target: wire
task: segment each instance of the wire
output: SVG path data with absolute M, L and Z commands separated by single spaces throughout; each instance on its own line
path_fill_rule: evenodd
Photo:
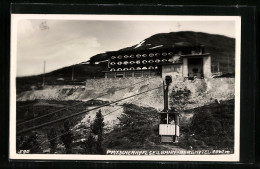
M 114 110 L 102 116 L 104 117 L 112 113 L 117 111 L 118 110 L 122 109 L 122 107 L 119 108 Z
M 81 129 L 87 126 L 80 126 L 82 127 L 78 127 L 78 128 L 69 130 L 69 131 L 55 137 L 51 139 L 46 139 L 46 140 L 39 143 L 41 145 L 47 143 L 49 141 L 56 140 L 54 139 L 60 138 L 60 137 L 70 133 L 70 132 L 74 132 L 72 131 L 75 130 Z M 119 108 L 114 110 L 102 116 L 104 117 L 112 113 L 117 111 L 118 110 L 123 109 L 123 107 L 121 107 Z M 133 103 L 146 97 L 150 95 L 146 95 L 145 97 L 139 98 L 133 101 L 130 102 Z M 32 148 L 33 149 L 35 146 Z M 89 126 L 88 128 L 90 128 Z
M 90 111 L 94 110 L 110 105 L 132 97 L 146 93 L 150 91 L 155 90 L 163 86 L 162 84 L 161 86 L 145 91 L 131 96 L 108 103 L 102 105 L 89 110 L 85 110 L 68 116 L 55 120 L 36 126 L 23 130 L 19 132 L 17 132 L 17 135 L 19 135 L 30 131 L 33 130 L 46 126 L 48 126 L 48 125 L 62 121 L 63 121 L 72 117 L 77 116 Z
M 54 114 L 59 112 L 63 110 L 67 110 L 68 109 L 84 103 L 86 102 L 81 102 L 74 104 L 74 105 L 63 108 L 47 114 L 31 119 L 17 124 L 16 126 L 19 126 L 26 123 L 31 122 L 38 119 Z M 122 90 L 127 88 L 141 83 L 146 81 L 148 80 L 146 79 L 144 80 L 143 80 L 134 84 L 127 86 L 123 88 L 121 88 L 115 91 L 114 92 Z M 91 101 L 96 99 L 107 95 L 111 93 L 106 93 L 102 95 L 100 95 L 98 96 L 89 100 L 86 101 Z M 154 79 L 152 78 L 147 79 L 149 80 Z

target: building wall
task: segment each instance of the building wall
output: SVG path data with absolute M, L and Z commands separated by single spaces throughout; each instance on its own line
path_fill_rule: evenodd
M 182 64 L 179 64 L 175 65 L 162 65 L 162 78 L 165 79 L 165 76 L 169 75 L 172 76 L 173 79 L 178 79 L 183 77 L 182 74 Z
M 188 58 L 183 58 L 183 62 L 182 71 L 183 77 L 188 77 Z
M 156 76 L 160 76 L 160 74 L 158 70 L 139 70 L 137 71 L 117 71 L 105 72 L 105 78 L 121 78 L 138 77 L 145 77 Z
M 210 78 L 211 76 L 211 56 L 206 56 L 208 57 L 203 57 L 203 70 L 204 78 Z
M 206 78 L 210 78 L 211 76 L 211 57 L 209 56 L 204 56 L 200 57 L 203 58 L 203 77 Z M 189 57 L 185 57 L 184 59 L 183 57 L 182 71 L 183 77 L 188 77 L 189 73 L 189 67 L 190 65 L 188 64 L 189 60 Z
M 131 70 L 129 71 L 137 70 L 158 69 L 158 65 L 162 64 L 175 63 L 179 63 L 181 62 L 180 55 L 185 55 L 195 53 L 199 53 L 201 49 L 201 46 L 196 46 L 192 47 L 178 47 L 161 49 L 145 50 L 138 50 L 124 51 L 106 52 L 109 57 L 108 67 L 108 71 L 126 71 Z
M 108 52 L 107 55 L 109 56 L 108 67 L 108 72 L 104 73 L 106 78 L 116 78 L 135 77 L 158 76 L 162 76 L 163 78 L 167 75 L 171 75 L 173 78 L 184 77 L 189 77 L 189 67 L 188 63 L 190 58 L 194 58 L 195 57 L 199 58 L 203 58 L 203 66 L 205 77 L 211 76 L 211 72 L 210 68 L 210 59 L 206 55 L 206 59 L 200 55 L 204 53 L 202 46 L 195 46 L 193 47 L 189 47 L 169 48 L 165 49 L 145 50 L 118 51 L 112 52 Z M 202 69 L 202 65 L 200 69 Z

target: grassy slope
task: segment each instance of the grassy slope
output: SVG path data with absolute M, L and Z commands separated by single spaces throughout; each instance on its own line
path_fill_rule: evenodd
M 38 119 L 20 126 L 17 129 L 17 131 L 20 131 L 24 129 L 45 123 L 54 120 L 59 119 L 64 117 L 81 111 L 86 110 L 86 107 L 96 105 L 101 105 L 108 102 L 95 100 L 87 102 L 77 101 L 71 100 L 67 101 L 47 100 L 35 100 L 33 101 L 27 101 L 17 102 L 17 121 L 18 123 L 41 116 L 47 113 L 50 113 L 75 104 L 80 104 L 78 105 L 70 108 L 66 110 L 61 111 L 52 115 Z M 39 135 L 38 140 L 39 143 L 45 143 L 41 145 L 42 150 L 44 150 L 48 149 L 47 132 L 51 127 L 55 128 L 57 135 L 61 135 L 61 131 L 63 128 L 63 122 L 60 122 L 35 130 L 38 134 Z M 71 128 L 73 127 L 81 121 L 85 116 L 84 114 L 68 119 Z M 33 133 L 29 132 L 22 135 L 24 137 L 28 138 L 28 137 Z M 21 137 L 21 135 L 17 137 L 18 142 Z M 83 103 L 81 104 L 78 103 Z M 64 150 L 59 150 L 62 151 Z M 43 152 L 38 152 L 41 153 Z M 63 153 L 65 152 L 60 152 Z
M 112 132 L 106 134 L 104 144 L 109 149 L 136 149 L 141 148 L 143 149 L 148 148 L 152 148 L 154 143 L 158 138 L 157 132 L 158 128 L 159 118 L 158 113 L 155 109 L 151 108 L 140 107 L 132 104 L 124 104 L 124 113 L 126 114 L 119 118 L 121 122 L 118 126 L 116 126 Z
M 187 126 L 182 126 L 181 129 L 182 136 L 179 145 L 182 147 L 191 147 L 194 149 L 212 148 L 215 149 L 228 149 L 233 150 L 234 146 L 234 100 L 230 100 L 228 101 L 224 101 L 219 104 L 216 103 L 186 111 L 186 113 L 195 113 L 193 118 L 191 124 Z
M 193 148 L 194 149 L 226 149 L 233 150 L 234 142 L 234 100 L 227 101 L 224 101 L 220 104 L 217 103 L 189 110 L 184 113 L 194 113 L 192 121 L 189 125 L 185 125 L 181 124 L 180 139 L 178 144 L 167 144 L 159 143 L 158 129 L 159 119 L 159 114 L 154 108 L 142 107 L 131 104 L 124 104 L 124 116 L 118 117 L 120 120 L 120 124 L 116 125 L 112 132 L 105 134 L 103 145 L 108 149 L 114 149 L 129 150 L 136 149 L 145 150 L 143 149 L 152 150 L 170 150 L 178 148 L 187 149 Z M 32 112 L 36 112 L 37 116 L 41 115 L 47 110 L 51 112 L 61 108 L 70 104 L 72 104 L 71 101 L 31 101 L 29 102 L 18 102 L 18 120 L 24 120 L 32 117 Z M 91 103 L 85 103 L 80 106 L 77 106 L 71 109 L 71 111 L 66 111 L 57 116 L 53 116 L 50 118 L 42 119 L 41 123 L 66 116 L 73 112 L 77 112 L 85 108 L 85 107 Z M 49 127 L 38 130 L 39 136 L 38 142 L 42 142 L 46 140 L 46 133 Z M 72 127 L 80 121 L 83 117 L 79 116 L 70 120 Z M 59 135 L 62 128 L 62 123 L 52 125 L 57 131 Z M 42 149 L 47 149 L 49 144 L 48 143 L 42 144 Z M 25 117 L 28 105 L 31 105 L 29 111 Z M 74 139 L 83 138 L 86 136 L 79 135 Z M 58 153 L 64 153 L 61 148 Z M 97 102 L 94 104 L 101 104 L 103 103 Z M 33 125 L 37 122 L 28 124 Z M 33 108 L 32 105 L 36 105 Z M 80 153 L 83 150 L 79 150 Z
M 229 101 L 225 101 L 220 104 L 213 104 L 189 110 L 185 113 L 195 113 L 195 114 L 190 125 L 181 125 L 181 134 L 179 143 L 177 145 L 184 149 L 190 149 L 191 147 L 194 149 L 226 149 L 233 150 L 234 142 L 234 99 Z M 140 149 L 155 149 L 160 150 L 164 149 L 163 144 L 159 144 L 158 141 L 159 140 L 158 131 L 159 117 L 158 112 L 151 108 L 138 107 L 138 106 L 130 104 L 128 106 L 126 103 L 124 111 L 126 115 L 120 118 L 122 124 L 117 127 L 112 132 L 107 134 L 105 138 L 105 146 L 110 149 L 119 149 L 123 150 Z M 175 147 L 169 147 L 166 149 L 173 148 Z

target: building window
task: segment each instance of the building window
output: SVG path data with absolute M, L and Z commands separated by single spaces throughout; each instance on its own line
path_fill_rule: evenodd
M 146 67 L 141 68 L 144 70 L 145 70 L 148 68 Z
M 123 70 L 128 70 L 128 68 L 124 68 Z
M 149 57 L 153 57 L 154 55 L 155 54 L 151 53 L 150 52 Z
M 130 61 L 130 63 L 131 65 L 135 63 L 134 61 Z
M 152 76 L 156 76 L 158 74 L 154 71 L 151 71 L 150 74 Z
M 115 62 L 111 62 L 110 65 L 115 65 L 116 63 Z
M 156 53 L 155 56 L 158 56 L 156 57 L 160 56 L 160 53 Z
M 119 78 L 123 78 L 124 77 L 124 73 L 116 73 L 116 77 Z
M 172 56 L 173 54 L 173 52 L 169 52 L 168 55 Z
M 142 63 L 145 64 L 148 62 L 145 60 L 143 60 Z
M 162 62 L 167 62 L 167 59 L 162 59 Z
M 155 60 L 156 63 L 160 63 L 160 60 L 158 59 Z
M 118 59 L 122 59 L 122 55 L 118 55 L 117 59 L 118 57 Z
M 139 58 L 142 56 L 139 54 L 137 54 L 136 57 Z
M 165 52 L 161 54 L 163 55 L 161 56 L 166 56 L 168 54 Z
M 115 69 L 113 68 L 111 68 L 110 71 L 115 71 Z
M 142 57 L 147 57 L 147 54 L 143 54 Z
M 149 63 L 153 63 L 155 61 L 151 59 L 150 61 L 149 59 Z
M 139 59 L 138 61 L 137 59 L 136 64 L 140 64 L 141 63 Z
M 124 58 L 128 58 L 129 56 L 128 55 L 124 55 Z
M 134 77 L 142 77 L 142 72 L 134 72 Z
M 137 67 L 136 70 L 141 70 L 141 68 L 139 67 Z
M 116 57 L 117 56 L 112 56 L 111 59 L 115 59 Z
M 134 70 L 134 67 L 132 67 L 128 70 Z
M 115 73 L 107 73 L 107 78 L 114 78 L 115 77 Z
M 119 62 L 116 64 L 121 65 L 122 65 L 122 62 Z
M 125 77 L 132 77 L 132 73 L 134 72 L 125 72 Z
M 123 63 L 124 65 L 128 65 L 128 61 L 124 61 Z
M 130 58 L 134 58 L 134 57 L 133 53 L 131 56 L 130 54 Z
M 122 68 L 118 68 L 117 71 L 122 71 Z
M 144 77 L 149 77 L 150 76 L 150 72 L 148 71 L 144 71 L 143 74 Z
M 155 67 L 152 66 L 148 67 L 148 69 L 155 69 L 153 68 Z

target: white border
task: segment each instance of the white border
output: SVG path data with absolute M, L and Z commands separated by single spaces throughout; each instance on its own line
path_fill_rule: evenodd
M 63 15 L 41 14 L 11 14 L 11 47 L 10 54 L 11 52 L 10 65 L 10 124 L 9 128 L 10 130 L 9 137 L 10 141 L 9 150 L 9 155 L 10 159 L 20 159 L 55 160 L 133 160 L 142 161 L 146 160 L 159 161 L 214 161 L 231 162 L 235 162 L 239 161 L 240 131 L 240 79 L 241 71 L 240 73 L 241 57 L 240 53 L 241 45 L 241 16 L 186 16 L 142 15 L 110 15 L 107 17 L 109 15 Z M 88 155 L 74 154 L 70 155 L 62 154 L 16 154 L 16 67 L 17 45 L 17 34 L 18 24 L 19 20 L 23 20 L 25 19 L 34 19 L 57 20 L 102 20 L 125 21 L 235 21 L 235 31 L 236 45 L 235 56 L 236 60 L 235 67 L 235 121 L 234 154 L 220 155 L 151 155 L 147 156 L 115 155 Z

